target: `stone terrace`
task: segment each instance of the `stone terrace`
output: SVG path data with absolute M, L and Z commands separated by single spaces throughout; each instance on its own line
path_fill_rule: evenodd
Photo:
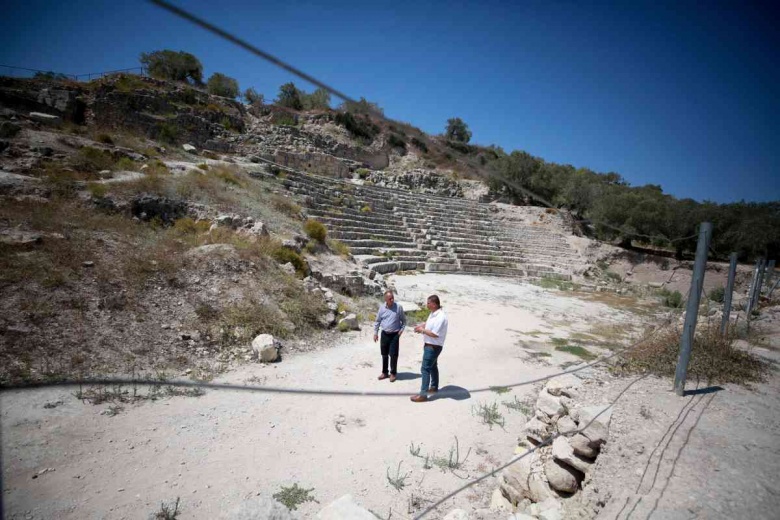
M 584 261 L 569 245 L 562 234 L 550 229 L 521 223 L 508 224 L 496 221 L 492 205 L 461 199 L 416 194 L 403 190 L 356 184 L 344 180 L 286 171 L 277 176 L 288 190 L 305 197 L 308 215 L 326 224 L 330 236 L 348 245 L 353 257 L 376 273 L 414 270 L 536 278 L 548 276 L 569 280 L 574 267 Z

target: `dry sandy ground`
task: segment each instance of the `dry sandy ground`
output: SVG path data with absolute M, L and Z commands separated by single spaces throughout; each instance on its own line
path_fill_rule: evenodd
M 361 332 L 344 334 L 343 343 L 324 350 L 288 356 L 274 365 L 246 365 L 222 377 L 217 382 L 311 389 L 398 392 L 397 396 L 342 396 L 211 390 L 199 398 L 178 397 L 129 406 L 117 416 L 100 415 L 109 405 L 92 406 L 77 401 L 69 392 L 60 389 L 2 393 L 3 490 L 7 517 L 43 519 L 146 518 L 158 509 L 161 502 L 181 497 L 181 518 L 217 519 L 243 501 L 258 495 L 268 497 L 293 482 L 310 489 L 319 503 L 303 503 L 296 512 L 303 518 L 312 518 L 323 506 L 347 493 L 382 517 L 407 518 L 469 480 L 510 459 L 525 416 L 499 404 L 536 395 L 538 388 L 523 386 L 503 395 L 487 389 L 549 374 L 577 358 L 554 350 L 549 338 L 613 326 L 635 333 L 650 319 L 645 308 L 625 302 L 620 311 L 590 295 L 580 299 L 570 294 L 494 278 L 428 274 L 394 278 L 400 300 L 419 301 L 432 292 L 439 293 L 450 320 L 449 339 L 440 360 L 442 397 L 426 404 L 412 404 L 407 397 L 419 389 L 420 337 L 407 330 L 403 338 L 398 382 L 376 381 L 381 361 L 368 324 Z M 431 518 L 438 518 L 457 506 L 479 517 L 506 518 L 506 513 L 487 514 L 490 493 L 496 484 L 492 478 L 446 502 Z M 471 450 L 462 470 L 455 472 L 423 468 L 423 460 L 410 455 L 411 442 L 425 453 L 445 456 L 458 438 L 461 457 Z M 506 426 L 489 428 L 475 417 L 472 410 L 480 404 L 498 403 Z M 387 473 L 394 477 L 400 462 L 406 485 L 400 492 L 388 484 Z M 658 420 L 644 441 L 651 445 L 656 431 L 668 426 L 667 417 L 657 411 Z M 645 464 L 639 456 L 625 460 L 627 473 Z M 768 438 L 777 440 L 777 407 L 772 410 L 774 424 Z M 766 462 L 777 467 L 777 441 Z M 620 488 L 620 481 L 605 479 L 602 494 L 612 485 Z M 52 409 L 43 406 L 60 400 L 64 403 Z M 770 389 L 776 402 L 777 386 Z

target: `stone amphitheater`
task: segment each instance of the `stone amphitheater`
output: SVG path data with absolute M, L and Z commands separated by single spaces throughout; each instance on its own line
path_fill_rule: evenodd
M 406 190 L 363 184 L 358 180 L 347 180 L 321 176 L 290 170 L 279 171 L 273 168 L 277 173 L 263 173 L 258 175 L 279 178 L 286 189 L 303 197 L 309 216 L 326 224 L 330 236 L 348 245 L 355 260 L 370 270 L 371 275 L 416 270 L 422 271 L 501 276 L 531 279 L 546 277 L 568 280 L 586 261 L 568 242 L 562 226 L 540 226 L 517 219 L 499 219 L 497 205 L 462 199 L 415 193 Z

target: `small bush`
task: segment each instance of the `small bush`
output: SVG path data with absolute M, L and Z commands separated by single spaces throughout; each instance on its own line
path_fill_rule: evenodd
M 327 240 L 328 247 L 334 252 L 339 255 L 344 257 L 349 256 L 350 250 L 349 246 L 338 240 L 334 239 Z
M 233 99 L 237 97 L 240 91 L 237 80 L 221 73 L 216 72 L 210 76 L 206 84 L 207 90 L 210 94 Z
M 180 132 L 178 128 L 175 124 L 169 122 L 165 122 L 158 125 L 158 133 L 157 138 L 161 141 L 170 144 L 176 144 L 179 139 Z
M 93 197 L 100 198 L 105 197 L 108 191 L 107 185 L 102 183 L 93 182 L 88 184 L 87 188 L 90 193 Z
M 356 138 L 363 139 L 368 142 L 371 142 L 380 130 L 378 126 L 373 123 L 367 115 L 354 115 L 349 112 L 338 112 L 335 117 L 335 123 L 346 128 L 351 135 Z
M 586 349 L 580 346 L 572 345 L 568 345 L 564 346 L 557 346 L 555 350 L 565 352 L 574 355 L 586 361 L 590 361 L 595 359 L 598 357 Z
M 327 235 L 327 230 L 324 224 L 312 219 L 309 219 L 304 222 L 304 231 L 310 238 L 319 242 L 324 243 L 326 239 Z
M 406 142 L 399 136 L 393 133 L 391 133 L 388 138 L 388 143 L 391 147 L 406 150 Z
M 372 208 L 368 205 L 364 205 L 364 206 L 360 208 L 361 213 L 370 213 L 372 212 Z
M 88 146 L 83 146 L 71 160 L 71 164 L 74 169 L 87 172 L 96 172 L 104 170 L 110 170 L 114 168 L 115 162 L 111 154 L 103 150 Z
M 709 293 L 707 297 L 711 300 L 718 303 L 723 303 L 725 298 L 725 288 L 723 286 L 712 289 Z
M 299 505 L 308 502 L 312 502 L 319 503 L 312 494 L 315 488 L 307 489 L 300 487 L 295 483 L 290 487 L 286 487 L 282 486 L 280 491 L 274 494 L 272 497 L 284 505 L 290 510 L 296 510 Z
M 207 171 L 209 170 L 209 168 L 208 164 L 205 163 L 201 163 L 197 165 L 198 168 L 202 170 Z
M 95 140 L 101 143 L 106 144 L 113 145 L 114 143 L 113 139 L 110 135 L 105 133 L 102 133 L 97 135 Z
M 662 297 L 662 302 L 664 306 L 672 308 L 682 308 L 685 302 L 681 293 L 677 291 L 672 292 L 666 289 L 661 289 L 658 294 Z
M 428 148 L 426 144 L 422 141 L 419 139 L 415 137 L 414 136 L 411 140 L 411 144 L 413 145 L 423 152 L 426 153 L 428 152 Z
M 488 425 L 491 430 L 495 424 L 503 428 L 505 423 L 505 419 L 499 410 L 496 402 L 491 405 L 480 403 L 472 408 L 472 413 L 480 419 L 482 423 Z
M 271 200 L 272 206 L 277 210 L 293 218 L 299 218 L 302 208 L 291 199 L 280 195 L 274 195 Z
M 283 247 L 281 245 L 272 251 L 271 255 L 274 260 L 281 265 L 288 263 L 292 263 L 295 268 L 297 274 L 302 277 L 305 276 L 308 269 L 307 263 L 300 254 L 291 249 Z
M 356 173 L 360 179 L 366 179 L 366 177 L 370 174 L 370 170 L 366 168 L 360 168 L 356 170 Z

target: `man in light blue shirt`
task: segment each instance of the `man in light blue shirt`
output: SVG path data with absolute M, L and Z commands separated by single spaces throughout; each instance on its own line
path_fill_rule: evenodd
M 420 393 L 409 398 L 414 402 L 428 402 L 428 394 L 437 392 L 439 387 L 439 380 L 438 359 L 443 349 L 448 327 L 448 319 L 441 307 L 440 298 L 436 295 L 430 295 L 427 300 L 426 306 L 431 312 L 424 326 L 420 324 L 415 327 L 414 331 L 423 335 L 424 339 L 424 350 L 421 368 L 422 384 Z
M 389 290 L 384 293 L 385 304 L 379 306 L 374 326 L 374 343 L 379 339 L 379 329 L 382 328 L 380 348 L 382 359 L 382 373 L 378 376 L 379 381 L 389 377 L 391 383 L 396 381 L 400 337 L 406 325 L 406 318 L 403 308 L 394 301 L 394 293 Z M 388 375 L 388 357 L 390 362 Z

